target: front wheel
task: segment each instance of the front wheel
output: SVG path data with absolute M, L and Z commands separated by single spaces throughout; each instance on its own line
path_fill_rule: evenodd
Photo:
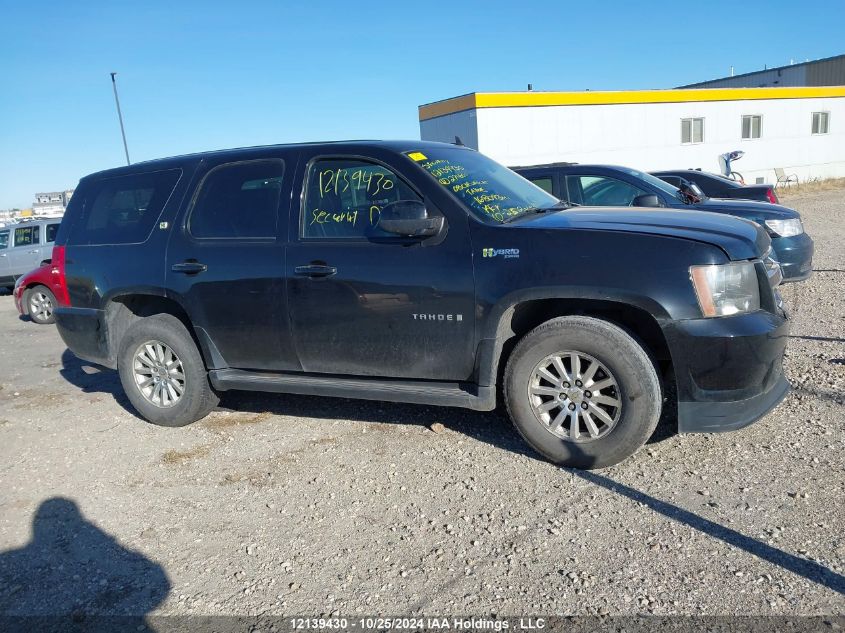
M 148 421 L 161 426 L 177 427 L 189 424 L 207 415 L 220 401 L 209 383 L 206 369 L 202 358 L 189 332 L 180 320 L 170 314 L 159 314 L 140 319 L 128 329 L 121 343 L 118 358 L 118 371 L 124 391 L 134 407 Z
M 523 338 L 513 351 L 506 369 L 504 390 L 508 412 L 519 433 L 533 448 L 554 463 L 570 467 L 589 469 L 611 466 L 632 455 L 652 434 L 660 417 L 662 402 L 662 390 L 655 366 L 646 350 L 628 333 L 612 323 L 592 317 L 571 316 L 552 319 L 534 329 Z
M 55 318 L 53 314 L 54 307 L 56 303 L 55 297 L 49 289 L 42 285 L 38 285 L 26 290 L 23 299 L 28 313 L 33 322 L 40 324 L 51 324 L 55 322 Z

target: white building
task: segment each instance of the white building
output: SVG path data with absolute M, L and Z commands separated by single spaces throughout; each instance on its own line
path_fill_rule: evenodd
M 32 207 L 33 215 L 38 216 L 50 216 L 63 214 L 73 194 L 74 190 L 64 190 L 66 191 L 38 193 L 35 194 L 35 201 Z
M 743 174 L 746 182 L 775 182 L 775 167 L 798 175 L 800 181 L 845 176 L 845 86 L 805 87 L 688 89 L 609 92 L 553 92 L 475 93 L 420 106 L 419 115 L 422 140 L 454 142 L 455 137 L 504 164 L 518 166 L 558 162 L 600 163 L 625 165 L 645 170 L 699 168 L 713 172 L 719 172 L 718 155 L 737 149 L 746 152 L 743 158 L 733 164 L 734 170 Z

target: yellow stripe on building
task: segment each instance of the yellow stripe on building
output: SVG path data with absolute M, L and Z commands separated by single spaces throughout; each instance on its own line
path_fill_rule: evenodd
M 774 87 L 650 90 L 628 91 L 540 92 L 473 93 L 419 106 L 419 120 L 422 121 L 467 110 L 485 108 L 628 104 L 755 100 L 845 97 L 845 86 L 823 86 L 819 87 Z

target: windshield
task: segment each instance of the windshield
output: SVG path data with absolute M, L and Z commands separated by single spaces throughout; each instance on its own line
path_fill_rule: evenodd
M 620 171 L 642 180 L 648 183 L 652 186 L 659 189 L 663 192 L 677 199 L 684 200 L 684 196 L 678 188 L 650 174 L 633 169 L 624 167 L 619 167 Z
M 547 209 L 559 204 L 559 200 L 509 169 L 475 151 L 457 147 L 429 148 L 422 151 L 407 152 L 407 156 L 435 178 L 445 188 L 458 198 L 476 214 L 483 219 L 490 219 L 500 223 L 534 209 Z

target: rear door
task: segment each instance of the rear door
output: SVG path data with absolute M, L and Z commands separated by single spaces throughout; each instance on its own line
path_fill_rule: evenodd
M 467 380 L 472 374 L 474 357 L 474 285 L 471 250 L 466 213 L 456 208 L 438 209 L 422 194 L 419 179 L 428 177 L 420 173 L 416 185 L 403 175 L 402 162 L 408 159 L 394 155 L 380 159 L 353 155 L 316 155 L 303 155 L 297 189 L 302 192 L 301 207 L 292 209 L 292 226 L 287 265 L 292 334 L 300 361 L 305 372 L 451 381 Z M 440 237 L 422 241 L 390 235 L 378 228 L 379 210 L 391 202 L 414 199 L 424 201 L 430 213 L 443 213 L 447 227 Z
M 205 162 L 194 177 L 198 185 L 173 231 L 167 251 L 166 287 L 185 308 L 203 343 L 210 346 L 214 366 L 254 370 L 286 370 L 299 368 L 295 355 L 291 349 L 287 324 L 284 238 L 290 198 L 290 178 L 295 166 L 295 154 L 286 154 L 284 158 L 268 157 L 246 160 Z
M 8 259 L 12 275 L 18 277 L 37 267 L 41 260 L 40 256 L 41 250 L 41 225 L 34 223 L 28 223 L 15 227 L 11 232 L 11 247 L 8 253 Z

